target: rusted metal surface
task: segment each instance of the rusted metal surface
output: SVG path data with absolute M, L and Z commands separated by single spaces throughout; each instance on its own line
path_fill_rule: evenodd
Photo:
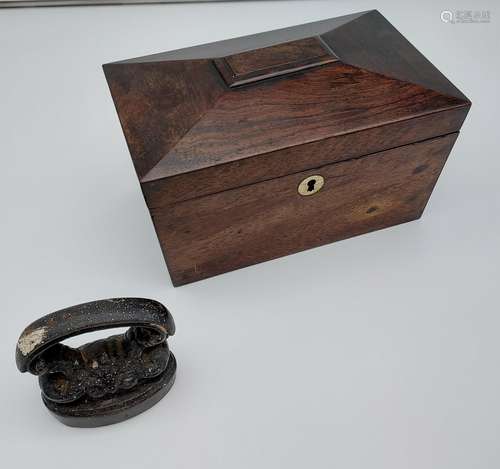
M 176 361 L 167 344 L 167 338 L 175 333 L 175 324 L 169 311 L 161 304 L 152 300 L 136 298 L 117 298 L 86 303 L 61 310 L 38 319 L 26 328 L 20 336 L 16 349 L 16 363 L 21 372 L 27 371 L 38 376 L 43 401 L 49 410 L 63 423 L 73 426 L 91 427 L 115 423 L 131 417 L 151 407 L 167 393 L 175 379 Z M 74 348 L 60 343 L 63 339 L 87 332 L 124 326 L 131 326 L 124 334 L 115 335 Z

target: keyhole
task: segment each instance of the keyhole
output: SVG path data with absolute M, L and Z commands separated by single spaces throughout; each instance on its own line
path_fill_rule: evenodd
M 312 175 L 307 177 L 301 181 L 297 189 L 299 194 L 303 196 L 311 196 L 315 194 L 321 190 L 325 182 L 324 178 L 320 175 L 316 174 L 317 175 Z

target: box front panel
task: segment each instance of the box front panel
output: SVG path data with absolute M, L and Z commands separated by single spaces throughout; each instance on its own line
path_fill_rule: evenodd
M 448 135 L 350 160 L 328 165 L 234 189 L 188 200 L 172 205 L 150 210 L 174 285 L 180 285 L 307 249 L 419 218 L 423 211 L 458 133 Z

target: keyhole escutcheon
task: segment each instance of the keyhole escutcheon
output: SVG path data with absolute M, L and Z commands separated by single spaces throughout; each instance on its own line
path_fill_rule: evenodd
M 303 196 L 307 196 L 315 194 L 321 190 L 324 185 L 324 178 L 320 175 L 313 175 L 308 177 L 301 181 L 298 187 L 298 193 Z

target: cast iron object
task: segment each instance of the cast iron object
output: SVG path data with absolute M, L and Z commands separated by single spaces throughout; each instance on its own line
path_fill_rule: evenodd
M 16 346 L 16 361 L 18 369 L 38 376 L 44 404 L 54 416 L 66 425 L 78 427 L 94 427 L 116 423 L 134 416 L 150 408 L 166 395 L 174 383 L 176 370 L 176 361 L 167 344 L 167 338 L 175 333 L 175 324 L 169 311 L 158 301 L 139 298 L 118 298 L 91 302 L 70 307 L 47 315 L 30 324 L 22 333 Z M 87 332 L 125 326 L 131 326 L 124 334 L 115 335 L 74 348 L 61 344 L 62 340 Z

